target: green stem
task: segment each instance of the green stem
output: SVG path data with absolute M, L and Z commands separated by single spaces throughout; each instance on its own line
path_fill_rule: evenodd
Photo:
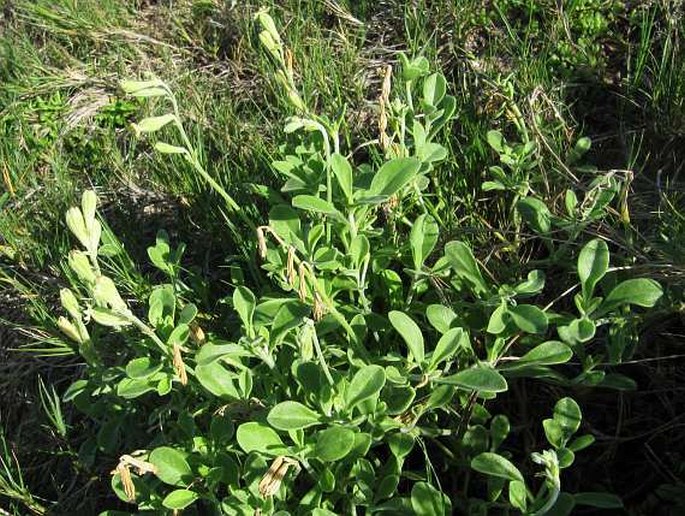
M 132 314 L 127 316 L 130 321 L 145 335 L 151 339 L 162 351 L 165 354 L 169 355 L 169 349 L 167 345 L 157 336 L 155 332 L 138 318 Z
M 334 386 L 335 383 L 330 372 L 328 367 L 324 356 L 317 336 L 315 330 L 312 334 L 312 338 L 315 350 L 319 359 L 320 363 L 329 385 Z
M 237 203 L 226 191 L 204 168 L 200 163 L 196 152 L 188 137 L 181 121 L 177 102 L 174 96 L 170 96 L 175 116 L 174 122 L 189 153 L 188 159 L 195 169 L 208 183 L 214 190 L 218 194 L 222 197 L 230 211 L 238 215 L 243 222 L 254 231 L 256 231 L 256 227 L 252 221 L 247 217 L 241 208 Z
M 407 100 L 407 104 L 412 112 L 414 111 L 412 93 L 412 81 L 406 81 L 405 84 L 405 89 Z
M 542 516 L 548 513 L 552 508 L 555 504 L 557 500 L 560 493 L 560 489 L 558 485 L 554 485 L 552 489 L 551 493 L 546 503 L 539 510 L 535 512 L 532 516 Z

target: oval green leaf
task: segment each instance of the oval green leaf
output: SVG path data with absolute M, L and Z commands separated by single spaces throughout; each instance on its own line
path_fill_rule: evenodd
M 286 448 L 278 434 L 271 428 L 259 422 L 248 422 L 240 425 L 237 430 L 236 435 L 236 439 L 241 449 L 246 453 L 254 451 L 273 456 L 282 455 L 286 453 Z
M 548 320 L 546 314 L 539 308 L 537 306 L 525 304 L 521 304 L 513 307 L 510 307 L 508 311 L 512 319 L 518 328 L 527 333 L 536 334 L 542 334 L 546 332 L 548 327 Z
M 413 179 L 419 170 L 421 163 L 417 158 L 394 158 L 383 165 L 376 173 L 373 178 L 368 192 L 373 196 L 392 196 Z
M 561 399 L 555 404 L 553 417 L 565 432 L 567 437 L 569 437 L 579 429 L 582 418 L 581 410 L 576 401 L 569 397 L 566 397 Z
M 144 133 L 150 133 L 155 132 L 162 128 L 176 119 L 176 117 L 172 114 L 165 114 L 165 115 L 149 117 L 143 119 L 137 123 L 132 124 L 133 127 L 137 135 Z
M 125 378 L 119 382 L 117 386 L 117 395 L 126 399 L 133 399 L 143 395 L 154 390 L 155 386 L 146 378 L 139 379 Z
M 445 245 L 445 253 L 455 273 L 461 279 L 466 281 L 476 294 L 479 294 L 487 291 L 487 286 L 483 278 L 471 249 L 464 242 L 454 241 Z
M 114 328 L 125 326 L 132 324 L 128 317 L 109 309 L 101 307 L 93 307 L 90 312 L 92 319 L 96 321 L 98 324 L 109 327 L 116 327 Z
M 581 281 L 583 297 L 586 301 L 589 300 L 598 281 L 602 279 L 606 273 L 609 265 L 609 251 L 606 242 L 600 239 L 594 239 L 584 246 L 579 255 L 577 266 L 579 277 Z
M 151 358 L 147 357 L 142 357 L 131 360 L 126 366 L 125 370 L 128 377 L 134 379 L 144 379 L 148 378 L 161 370 L 163 364 L 159 362 L 153 362 Z
M 278 404 L 272 408 L 267 417 L 268 423 L 275 428 L 281 430 L 296 430 L 314 426 L 321 423 L 321 417 L 315 412 L 301 403 L 294 401 L 285 401 Z
M 524 482 L 524 478 L 518 468 L 507 459 L 497 454 L 489 452 L 484 452 L 473 458 L 471 462 L 472 469 L 487 475 L 512 481 Z
M 160 447 L 155 449 L 151 452 L 148 460 L 155 466 L 155 475 L 164 483 L 177 486 L 189 484 L 192 480 L 192 472 L 186 458 L 186 454 L 180 451 L 170 447 Z
M 468 336 L 462 328 L 454 328 L 447 331 L 440 339 L 431 357 L 429 369 L 433 369 L 440 363 L 452 357 L 457 352 L 460 347 L 467 349 L 471 348 L 470 347 Z
M 325 200 L 315 196 L 309 195 L 297 195 L 292 200 L 292 205 L 296 208 L 317 213 L 328 215 L 336 215 L 342 217 L 340 213 L 332 204 Z
M 256 299 L 251 290 L 244 286 L 240 286 L 233 292 L 233 307 L 238 313 L 243 324 L 249 333 L 250 331 L 251 333 L 253 317 L 256 305 Z
M 507 383 L 503 376 L 498 372 L 490 367 L 482 366 L 476 366 L 476 367 L 462 371 L 454 375 L 442 378 L 436 380 L 435 382 L 453 385 L 465 389 L 488 393 L 504 392 L 508 388 Z
M 417 218 L 412 227 L 410 234 L 410 243 L 413 260 L 414 270 L 420 270 L 424 262 L 433 250 L 438 240 L 439 232 L 438 224 L 432 216 L 426 214 L 422 214 Z
M 457 317 L 454 311 L 448 307 L 440 304 L 432 304 L 427 307 L 426 312 L 427 319 L 436 330 L 442 334 L 445 334 L 450 328 L 452 323 Z
M 398 311 L 391 311 L 388 315 L 391 324 L 404 340 L 415 362 L 420 364 L 424 359 L 425 353 L 423 336 L 419 327 L 409 316 L 402 312 Z
M 573 353 L 569 346 L 559 341 L 547 341 L 537 346 L 520 358 L 516 365 L 551 365 L 565 363 L 573 357 Z
M 340 187 L 344 194 L 347 200 L 347 202 L 351 204 L 353 200 L 353 172 L 350 164 L 346 157 L 338 153 L 335 153 L 330 157 L 331 167 Z
M 368 365 L 363 367 L 354 375 L 346 394 L 347 408 L 351 409 L 363 401 L 373 397 L 377 396 L 385 384 L 386 378 L 384 369 L 378 365 Z
M 440 491 L 431 485 L 425 482 L 416 482 L 412 488 L 411 495 L 411 503 L 415 516 L 438 516 L 451 514 L 451 504 L 448 498 Z
M 638 278 L 624 281 L 616 286 L 609 294 L 600 307 L 600 312 L 603 313 L 609 312 L 622 305 L 628 304 L 637 305 L 643 307 L 653 307 L 663 294 L 663 290 L 659 283 L 654 280 L 645 278 Z
M 343 458 L 349 454 L 355 443 L 355 433 L 351 429 L 338 426 L 334 426 L 324 430 L 318 434 L 315 448 L 315 453 L 318 458 L 325 462 L 334 462 Z
M 170 509 L 174 509 L 178 510 L 183 509 L 189 506 L 199 498 L 199 493 L 185 489 L 179 489 L 174 491 L 173 491 L 166 496 L 162 502 L 163 506 Z
M 528 197 L 519 201 L 516 206 L 517 209 L 527 224 L 537 232 L 544 234 L 549 233 L 551 229 L 551 214 L 546 204 L 540 200 L 532 197 Z
M 219 361 L 214 361 L 203 364 L 198 364 L 195 368 L 195 374 L 198 380 L 203 387 L 212 394 L 218 397 L 226 399 L 240 399 L 240 394 L 235 386 L 234 378 L 237 379 L 237 375 L 231 372 Z

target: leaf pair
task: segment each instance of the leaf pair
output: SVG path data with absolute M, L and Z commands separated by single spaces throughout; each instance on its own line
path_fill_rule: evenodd
M 97 196 L 93 190 L 88 190 L 83 193 L 81 203 L 81 208 L 75 207 L 70 208 L 66 214 L 66 220 L 68 227 L 84 248 L 88 251 L 89 255 L 93 258 L 97 255 L 102 229 L 100 222 L 96 218 Z
M 582 307 L 587 310 L 591 306 L 593 293 L 600 280 L 606 275 L 609 265 L 609 252 L 607 244 L 603 240 L 595 239 L 584 246 L 579 255 L 577 268 L 582 288 Z M 598 307 L 599 314 L 604 314 L 612 311 L 621 306 L 630 304 L 645 307 L 653 307 L 663 294 L 661 286 L 655 281 L 647 278 L 635 278 L 624 281 L 615 287 Z

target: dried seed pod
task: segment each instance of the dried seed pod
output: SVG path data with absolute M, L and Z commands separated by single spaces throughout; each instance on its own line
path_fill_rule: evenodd
M 267 255 L 267 246 L 263 228 L 258 226 L 257 231 L 258 250 L 260 258 L 265 259 Z
M 191 340 L 198 346 L 202 345 L 206 341 L 206 337 L 204 332 L 200 326 L 196 322 L 192 322 L 189 327 Z
M 123 456 L 131 466 L 136 468 L 138 475 L 142 475 L 146 473 L 156 473 L 157 470 L 153 464 L 136 458 L 129 455 Z
M 391 88 L 392 65 L 388 64 L 384 69 L 382 89 L 381 92 L 381 98 L 386 104 L 389 103 L 389 99 Z
M 293 76 L 293 56 L 292 52 L 289 48 L 285 48 L 285 55 L 284 53 L 285 61 L 285 68 L 289 78 L 292 80 Z
M 120 477 L 124 491 L 129 502 L 133 502 L 135 499 L 136 492 L 129 469 L 129 466 L 125 462 L 120 460 L 114 473 L 118 473 Z
M 305 262 L 301 262 L 299 268 L 299 283 L 298 294 L 301 301 L 305 302 L 307 296 L 306 277 L 306 267 Z
M 294 288 L 296 284 L 296 280 L 297 278 L 295 270 L 295 249 L 292 245 L 288 248 L 287 261 L 286 274 L 289 285 Z
M 185 386 L 188 382 L 187 371 L 186 373 L 185 365 L 182 358 L 180 346 L 178 344 L 174 344 L 173 349 L 173 365 L 175 370 L 179 377 L 181 384 Z
M 386 132 L 387 126 L 387 115 L 385 105 L 381 99 L 380 108 L 380 113 L 378 125 L 379 133 L 379 144 L 383 150 L 387 149 L 389 142 L 389 138 Z
M 265 498 L 276 494 L 289 468 L 293 466 L 297 467 L 298 465 L 297 461 L 288 457 L 280 456 L 274 459 L 269 469 L 261 480 L 258 486 L 259 493 Z
M 383 83 L 381 93 L 379 100 L 380 112 L 378 125 L 379 133 L 379 142 L 382 149 L 386 150 L 390 144 L 390 139 L 386 132 L 388 123 L 387 114 L 387 107 L 389 104 L 389 99 L 391 84 L 391 80 L 392 68 L 389 64 L 384 71 Z
M 313 317 L 316 322 L 320 321 L 323 317 L 325 313 L 325 307 L 323 303 L 322 299 L 318 292 L 315 292 L 314 294 Z

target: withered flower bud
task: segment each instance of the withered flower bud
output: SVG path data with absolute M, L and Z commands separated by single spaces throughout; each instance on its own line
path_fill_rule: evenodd
M 258 250 L 260 258 L 265 259 L 267 254 L 267 246 L 265 237 L 264 232 L 262 227 L 258 227 L 257 230 Z
M 184 363 L 182 358 L 180 346 L 178 344 L 174 344 L 173 349 L 173 364 L 174 368 L 180 379 L 182 385 L 187 385 L 188 379 Z

